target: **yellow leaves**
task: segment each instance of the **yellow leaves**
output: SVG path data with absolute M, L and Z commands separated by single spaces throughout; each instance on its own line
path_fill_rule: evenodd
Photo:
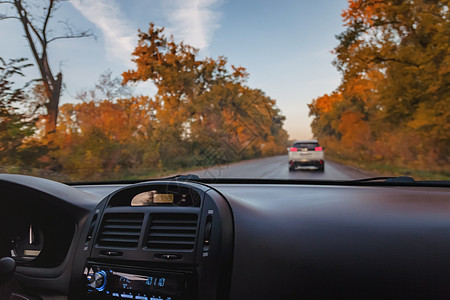
M 380 72 L 376 70 L 372 70 L 365 73 L 364 76 L 354 77 L 347 80 L 342 86 L 342 98 L 349 99 L 354 98 L 361 102 L 365 105 L 370 105 L 371 102 L 377 101 L 377 93 L 379 88 L 379 84 L 385 79 L 384 75 Z
M 426 127 L 435 123 L 435 112 L 432 110 L 424 108 L 422 108 L 417 111 L 413 120 L 409 122 L 409 126 L 414 129 L 419 129 L 423 127 Z

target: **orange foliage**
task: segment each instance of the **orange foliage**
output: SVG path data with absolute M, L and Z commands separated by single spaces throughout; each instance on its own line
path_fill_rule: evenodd
M 353 160 L 375 161 L 404 167 L 427 170 L 448 171 L 449 159 L 450 132 L 449 70 L 449 34 L 448 1 L 393 1 L 371 0 L 348 0 L 348 7 L 342 13 L 345 30 L 337 36 L 339 43 L 334 52 L 336 59 L 332 62 L 342 74 L 341 83 L 335 93 L 314 99 L 309 105 L 312 131 L 330 153 L 338 154 Z M 333 98 L 333 94 L 340 96 Z
M 116 102 L 112 102 L 107 100 L 96 102 L 85 102 L 78 104 L 65 104 L 60 109 L 61 121 L 58 128 L 61 133 L 68 135 L 85 135 L 95 130 L 99 130 L 110 139 L 125 142 L 130 138 L 136 136 L 143 128 L 147 126 L 152 117 L 151 115 L 153 103 L 148 97 L 134 97 L 130 99 L 121 99 Z
M 376 91 L 376 86 L 377 74 L 373 72 L 363 77 L 357 77 L 349 79 L 346 83 L 344 90 L 344 94 L 349 97 L 358 97 L 358 99 L 367 104 L 373 96 L 375 89 Z
M 341 145 L 346 148 L 350 149 L 354 151 L 361 146 L 369 146 L 370 135 L 369 126 L 362 119 L 363 115 L 358 112 L 350 112 L 348 111 L 343 113 L 341 117 L 340 122 L 338 129 L 342 134 Z
M 356 21 L 362 22 L 369 25 L 373 25 L 374 21 L 373 18 L 376 14 L 380 12 L 380 8 L 384 5 L 387 5 L 383 1 L 377 0 L 348 0 L 349 6 L 347 9 L 343 10 L 342 14 L 341 14 L 344 20 L 345 25 L 350 25 Z
M 328 94 L 324 94 L 324 95 L 313 100 L 311 105 L 319 114 L 324 113 L 326 113 L 332 110 L 335 103 L 342 101 L 342 94 L 339 92 L 335 91 L 329 95 Z

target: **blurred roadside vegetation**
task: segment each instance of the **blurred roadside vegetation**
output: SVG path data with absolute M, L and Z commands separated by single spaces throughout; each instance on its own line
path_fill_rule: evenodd
M 103 74 L 94 88 L 79 93 L 78 100 L 59 107 L 58 124 L 55 132 L 46 134 L 44 113 L 45 93 L 42 83 L 36 82 L 17 88 L 13 79 L 22 76 L 22 70 L 30 65 L 21 59 L 8 62 L 1 60 L 0 79 L 0 172 L 28 174 L 64 181 L 78 181 L 144 178 L 166 175 L 172 172 L 233 162 L 239 160 L 284 153 L 288 136 L 283 127 L 284 117 L 276 106 L 276 102 L 257 89 L 252 89 L 245 84 L 249 74 L 241 67 L 229 66 L 225 57 L 200 59 L 196 49 L 183 43 L 175 43 L 172 37 L 165 37 L 163 28 L 158 28 L 151 24 L 147 32 L 139 32 L 139 42 L 133 54 L 136 69 L 125 72 L 122 79 L 114 78 L 110 72 Z M 157 92 L 155 96 L 134 95 L 125 83 L 148 80 L 156 86 Z
M 449 1 L 440 0 L 426 1 L 420 0 L 402 1 L 351 0 L 348 7 L 342 14 L 346 30 L 338 35 L 339 45 L 334 49 L 335 59 L 334 64 L 342 75 L 341 85 L 334 92 L 318 97 L 309 104 L 310 114 L 313 118 L 311 126 L 314 134 L 326 148 L 330 157 L 338 161 L 350 163 L 383 173 L 396 174 L 416 174 L 420 178 L 449 178 L 450 154 L 450 20 Z
M 333 153 L 326 153 L 326 160 L 331 160 L 338 163 L 348 166 L 354 167 L 358 169 L 367 171 L 373 174 L 373 176 L 407 176 L 412 177 L 416 180 L 429 180 L 433 181 L 438 180 L 438 181 L 445 180 L 450 181 L 450 170 L 437 171 L 429 170 L 423 170 L 406 167 L 398 166 L 381 162 L 373 161 L 355 160 L 350 157 L 346 157 L 342 155 L 336 155 Z

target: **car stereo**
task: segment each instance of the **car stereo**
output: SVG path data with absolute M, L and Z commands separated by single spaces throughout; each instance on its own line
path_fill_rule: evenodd
M 189 290 L 192 274 L 180 271 L 171 271 L 147 269 L 138 269 L 138 270 L 120 267 L 111 266 L 93 265 L 87 264 L 83 273 L 86 285 L 86 294 L 105 299 L 127 299 L 150 300 L 170 300 L 191 299 L 192 295 Z

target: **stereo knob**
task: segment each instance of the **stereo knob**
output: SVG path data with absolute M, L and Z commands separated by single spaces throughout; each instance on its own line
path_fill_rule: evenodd
M 98 291 L 102 291 L 105 288 L 106 284 L 106 278 L 107 276 L 105 272 L 104 271 L 100 271 L 95 273 L 89 278 L 89 286 L 98 290 Z

